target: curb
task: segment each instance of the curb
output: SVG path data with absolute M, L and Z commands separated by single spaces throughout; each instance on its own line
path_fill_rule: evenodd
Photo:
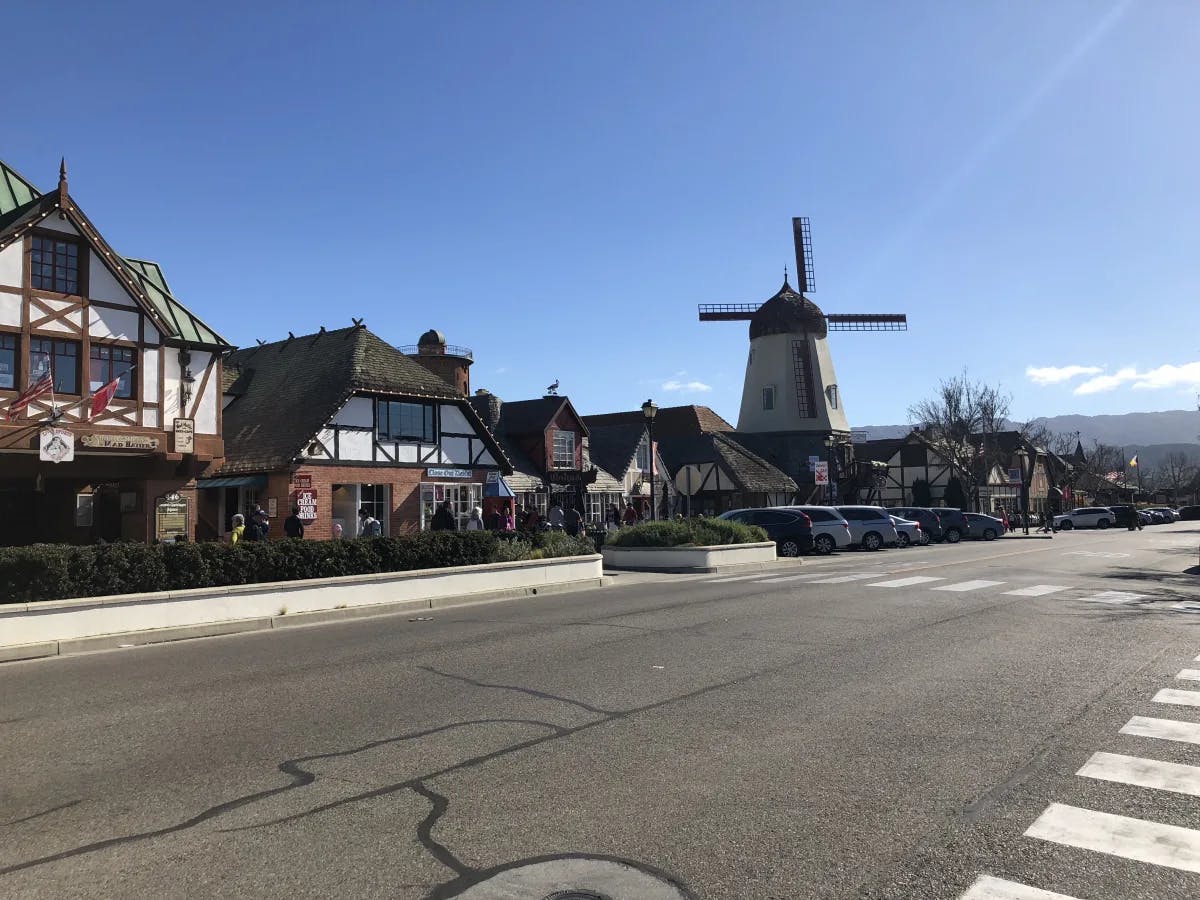
M 0 646 L 0 663 L 22 661 L 194 639 L 324 624 L 350 620 L 408 614 L 417 611 L 446 610 L 464 606 L 505 601 L 546 594 L 568 593 L 604 586 L 612 581 L 602 577 L 578 581 L 475 593 L 460 597 L 402 601 L 261 618 L 234 620 L 110 634 L 82 638 L 17 645 Z

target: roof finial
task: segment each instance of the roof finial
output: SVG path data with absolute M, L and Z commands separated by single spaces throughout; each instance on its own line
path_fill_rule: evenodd
M 65 160 L 65 155 L 60 160 L 60 165 L 58 189 L 58 197 L 59 217 L 64 219 L 66 209 L 68 202 L 68 187 Z

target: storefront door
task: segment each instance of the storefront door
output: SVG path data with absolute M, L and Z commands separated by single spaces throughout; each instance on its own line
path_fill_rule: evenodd
M 451 503 L 450 507 L 456 522 L 458 530 L 464 530 L 472 507 L 482 507 L 482 484 L 446 483 L 422 483 L 420 487 L 421 497 L 421 530 L 429 529 L 435 509 L 447 500 Z

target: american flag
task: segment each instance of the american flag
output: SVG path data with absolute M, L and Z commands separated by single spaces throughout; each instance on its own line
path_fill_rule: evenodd
M 7 414 L 8 421 L 12 422 L 20 418 L 31 402 L 44 394 L 51 392 L 53 387 L 53 380 L 50 372 L 46 372 L 37 381 L 33 383 L 10 404 Z
M 1118 484 L 1124 480 L 1124 473 L 1121 471 L 1111 471 L 1104 475 L 1105 479 Z

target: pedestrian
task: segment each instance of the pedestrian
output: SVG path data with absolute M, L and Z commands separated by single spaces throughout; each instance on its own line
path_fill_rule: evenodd
M 623 523 L 626 525 L 636 525 L 640 518 L 632 503 L 627 503 L 623 516 Z
M 343 536 L 343 525 L 339 522 L 334 522 L 332 528 L 332 535 L 334 539 L 341 539 Z
M 1000 519 L 1006 532 L 1011 530 L 1010 521 L 1004 506 L 1002 505 L 998 509 Z
M 293 507 L 290 516 L 285 519 L 283 526 L 285 534 L 288 538 L 301 539 L 304 537 L 304 526 L 302 521 L 299 516 L 299 507 Z
M 542 518 L 536 507 L 530 506 L 527 510 L 526 515 L 522 523 L 523 530 L 531 532 L 536 531 L 542 520 Z
M 456 523 L 451 508 L 450 501 L 446 500 L 437 509 L 433 515 L 430 528 L 434 531 L 456 530 Z
M 359 536 L 365 538 L 372 538 L 382 536 L 382 526 L 378 519 L 372 516 L 366 506 L 359 509 Z
M 252 515 L 252 519 L 257 523 L 260 534 L 259 539 L 264 540 L 268 540 L 270 523 L 268 515 L 261 505 L 255 504 Z
M 582 520 L 581 514 L 577 507 L 572 506 L 565 512 L 564 519 L 564 528 L 567 533 L 572 536 L 578 536 Z
M 484 529 L 484 524 L 482 520 L 482 510 L 478 506 L 471 509 L 465 528 L 468 531 L 480 531 Z
M 565 514 L 560 504 L 555 502 L 551 508 L 547 517 L 547 521 L 551 528 L 556 528 L 561 529 L 565 523 Z
M 232 544 L 237 544 L 244 539 L 245 525 L 245 518 L 242 514 L 238 513 L 233 515 L 232 520 L 232 527 L 230 539 Z
M 500 529 L 505 532 L 513 532 L 515 527 L 513 514 L 509 505 L 506 505 L 503 509 L 500 516 Z

